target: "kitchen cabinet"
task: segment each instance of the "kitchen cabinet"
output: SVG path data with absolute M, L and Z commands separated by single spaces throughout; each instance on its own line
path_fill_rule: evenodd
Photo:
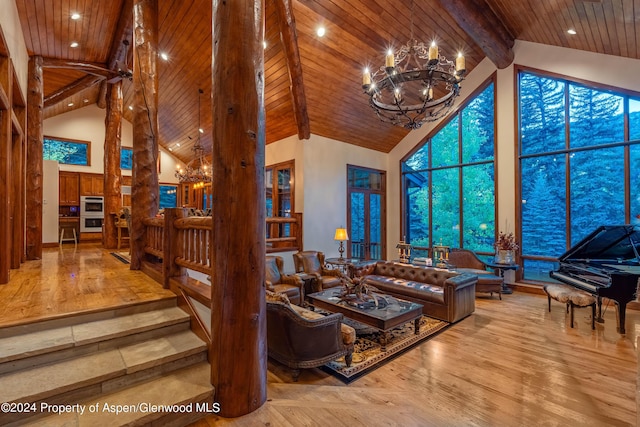
M 80 176 L 80 196 L 103 196 L 104 190 L 104 179 L 102 174 L 95 174 L 82 173 Z
M 79 174 L 76 172 L 65 172 L 61 171 L 59 174 L 59 205 L 64 206 L 79 206 L 80 202 L 79 193 Z

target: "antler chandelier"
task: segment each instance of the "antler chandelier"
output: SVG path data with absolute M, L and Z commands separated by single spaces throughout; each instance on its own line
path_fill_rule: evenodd
M 179 180 L 180 183 L 195 183 L 203 188 L 204 184 L 212 181 L 212 171 L 210 163 L 206 159 L 204 155 L 204 150 L 201 145 L 200 135 L 203 131 L 200 125 L 200 96 L 203 92 L 203 90 L 199 88 L 198 105 L 198 136 L 195 144 L 193 150 L 195 154 L 195 158 L 190 161 L 184 168 L 178 168 L 175 173 L 175 177 Z
M 429 47 L 414 40 L 400 48 L 396 54 L 390 49 L 386 56 L 385 64 L 372 74 L 368 68 L 364 70 L 362 88 L 369 97 L 370 105 L 380 120 L 410 129 L 418 129 L 423 123 L 437 120 L 446 115 L 451 109 L 460 89 L 460 83 L 464 78 L 465 70 L 465 59 L 460 52 L 454 62 L 438 54 L 438 48 L 434 41 Z

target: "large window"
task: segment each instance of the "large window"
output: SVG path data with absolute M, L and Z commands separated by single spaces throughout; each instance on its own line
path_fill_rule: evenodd
M 294 160 L 285 162 L 265 167 L 266 207 L 266 217 L 290 217 L 294 211 Z M 290 224 L 279 224 L 269 228 L 267 231 L 267 237 L 290 237 Z
M 534 280 L 549 280 L 548 272 L 557 268 L 556 259 L 600 225 L 614 225 L 627 223 L 640 213 L 640 98 L 621 93 L 527 70 L 519 70 L 519 146 L 521 235 L 524 278 Z
M 492 254 L 496 231 L 495 222 L 495 191 L 494 166 L 495 100 L 494 82 L 492 78 L 462 109 L 439 128 L 402 161 L 404 233 L 406 241 L 414 246 L 427 248 L 439 243 L 453 247 L 464 247 L 481 253 Z
M 132 148 L 122 147 L 121 149 L 120 168 L 126 170 L 132 170 L 133 161 L 132 156 L 133 156 L 133 152 Z
M 90 166 L 90 141 L 79 141 L 49 137 L 45 136 L 43 140 L 43 160 L 54 160 L 62 164 Z
M 159 209 L 177 207 L 177 185 L 161 184 L 159 186 Z

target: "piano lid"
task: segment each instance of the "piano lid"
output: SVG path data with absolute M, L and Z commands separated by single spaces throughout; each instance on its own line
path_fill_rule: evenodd
M 611 261 L 625 264 L 636 265 L 640 264 L 640 227 L 632 225 L 618 225 L 616 226 L 607 225 L 599 227 L 558 258 L 562 262 L 570 262 Z

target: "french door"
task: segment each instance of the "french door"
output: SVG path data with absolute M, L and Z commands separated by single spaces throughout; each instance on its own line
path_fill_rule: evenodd
M 386 252 L 385 236 L 386 232 L 386 219 L 385 172 L 372 169 L 348 165 L 347 177 L 348 211 L 347 226 L 350 238 L 347 250 L 347 256 L 351 258 L 368 259 L 383 259 Z

